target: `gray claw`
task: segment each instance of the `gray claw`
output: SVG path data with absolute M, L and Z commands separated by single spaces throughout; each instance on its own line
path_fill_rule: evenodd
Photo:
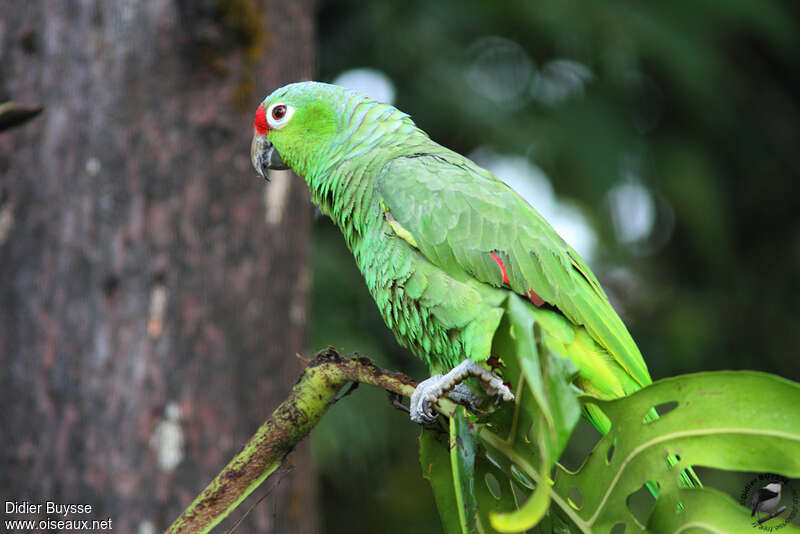
M 473 410 L 477 405 L 477 398 L 469 389 L 467 385 L 461 382 L 472 375 L 479 378 L 484 388 L 489 395 L 496 396 L 507 402 L 514 401 L 514 395 L 498 376 L 467 358 L 460 364 L 444 375 L 434 375 L 420 383 L 413 393 L 410 402 L 410 417 L 412 421 L 422 424 L 432 424 L 438 416 L 434 409 L 434 405 L 444 394 L 459 404 L 466 404 Z
M 443 375 L 434 375 L 429 378 L 421 382 L 415 389 L 411 397 L 409 405 L 410 417 L 412 421 L 421 424 L 432 424 L 438 417 L 438 413 L 433 410 L 433 406 L 441 395 L 436 393 L 439 388 L 439 384 Z

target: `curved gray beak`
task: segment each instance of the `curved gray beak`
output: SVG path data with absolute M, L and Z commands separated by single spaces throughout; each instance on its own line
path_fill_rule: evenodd
M 266 135 L 254 135 L 251 145 L 251 161 L 258 174 L 269 181 L 268 170 L 285 170 L 289 168 L 283 161 L 275 148 L 267 139 Z

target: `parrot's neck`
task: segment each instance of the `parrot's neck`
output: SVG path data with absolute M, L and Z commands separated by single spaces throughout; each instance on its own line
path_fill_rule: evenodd
M 375 201 L 375 181 L 366 178 L 357 165 L 353 165 L 349 162 L 345 162 L 339 167 L 333 170 L 324 178 L 317 180 L 313 178 L 307 180 L 310 186 L 312 202 L 339 227 L 351 252 L 355 252 L 362 237 L 370 225 L 375 223 L 381 212 L 374 208 L 378 205 Z M 376 160 L 368 166 L 373 169 L 378 170 L 382 167 L 382 163 Z
M 432 143 L 426 134 L 417 128 L 409 118 L 392 107 L 375 103 L 375 109 L 361 115 L 368 117 L 374 112 L 396 116 L 395 120 L 364 121 L 351 127 L 344 137 L 347 141 L 333 144 L 305 176 L 314 203 L 339 226 L 351 251 L 356 252 L 362 237 L 370 226 L 382 222 L 382 211 L 376 190 L 381 171 L 389 161 L 399 156 L 422 152 Z

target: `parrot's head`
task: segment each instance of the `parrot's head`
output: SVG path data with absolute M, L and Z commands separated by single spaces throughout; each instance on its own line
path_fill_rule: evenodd
M 396 150 L 398 143 L 397 138 L 407 139 L 412 134 L 426 135 L 418 130 L 408 115 L 389 105 L 378 102 L 362 94 L 339 86 L 316 82 L 301 82 L 287 85 L 274 91 L 256 109 L 254 124 L 254 135 L 251 147 L 251 159 L 256 171 L 266 179 L 270 169 L 277 170 L 290 168 L 309 182 L 319 183 L 315 175 L 343 160 L 355 158 L 369 152 L 382 144 L 391 145 Z
M 261 176 L 268 179 L 268 170 L 280 170 L 291 168 L 299 175 L 304 176 L 316 157 L 325 151 L 333 141 L 341 125 L 340 113 L 336 105 L 346 90 L 339 87 L 315 82 L 302 82 L 281 87 L 268 96 L 256 109 L 254 124 L 254 135 L 251 146 L 251 160 L 254 167 Z

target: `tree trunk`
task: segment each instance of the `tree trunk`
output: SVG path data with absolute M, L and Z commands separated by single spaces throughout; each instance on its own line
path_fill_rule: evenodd
M 37 119 L 0 137 L 0 436 L 0 499 L 43 505 L 40 513 L 5 513 L 3 519 L 46 519 L 45 501 L 92 505 L 92 512 L 49 519 L 111 520 L 114 531 L 151 533 L 165 528 L 225 464 L 285 395 L 300 371 L 299 363 L 285 356 L 302 350 L 304 343 L 309 217 L 304 184 L 287 178 L 265 188 L 249 164 L 252 112 L 269 91 L 290 81 L 309 78 L 312 65 L 312 7 L 309 1 L 243 0 L 58 1 L 28 0 L 0 3 L 0 98 L 46 107 Z M 248 518 L 242 532 L 311 532 L 316 529 L 313 477 L 306 448 L 294 454 L 294 468 Z

